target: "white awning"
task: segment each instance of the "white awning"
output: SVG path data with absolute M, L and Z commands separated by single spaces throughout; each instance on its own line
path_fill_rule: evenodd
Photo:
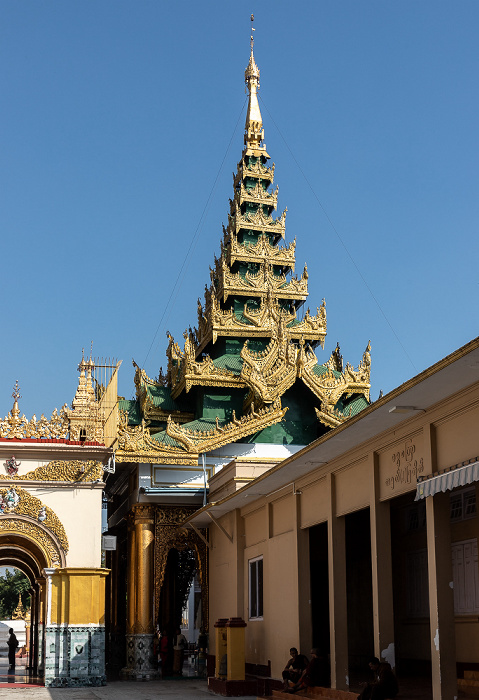
M 460 486 L 464 486 L 479 481 L 479 461 L 475 461 L 465 466 L 459 467 L 443 474 L 427 479 L 417 484 L 417 491 L 415 499 L 417 501 L 440 492 L 444 492 Z

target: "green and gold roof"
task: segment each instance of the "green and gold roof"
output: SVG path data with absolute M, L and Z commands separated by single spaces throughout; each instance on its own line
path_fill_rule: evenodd
M 254 58 L 252 46 L 245 77 L 249 98 L 245 129 L 245 146 L 233 180 L 234 192 L 220 244 L 220 254 L 210 271 L 210 283 L 205 287 L 204 300 L 197 303 L 197 327 L 184 332 L 183 348 L 168 333 L 167 372 L 156 380 L 150 379 L 140 367 L 135 366 L 136 401 L 121 402 L 118 460 L 174 464 L 197 464 L 199 455 L 233 442 L 282 442 L 304 444 L 353 416 L 369 403 L 370 377 L 370 343 L 356 369 L 349 364 L 344 367 L 338 346 L 327 362 L 319 364 L 314 348 L 324 347 L 327 328 L 325 300 L 312 314 L 309 309 L 299 318 L 297 313 L 308 297 L 308 273 L 306 264 L 301 275 L 294 275 L 296 240 L 285 245 L 286 210 L 276 217 L 278 187 L 272 189 L 275 167 L 269 163 L 257 93 L 259 86 L 259 71 Z

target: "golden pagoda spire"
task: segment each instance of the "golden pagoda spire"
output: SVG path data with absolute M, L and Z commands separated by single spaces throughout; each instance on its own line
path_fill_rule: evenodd
M 260 79 L 260 71 L 255 61 L 253 52 L 254 42 L 254 38 L 253 33 L 255 29 L 252 25 L 251 32 L 252 30 L 250 41 L 251 49 L 249 62 L 245 72 L 245 81 L 249 94 L 249 99 L 246 120 L 244 141 L 247 148 L 264 150 L 264 146 L 261 148 L 261 142 L 264 137 L 264 133 L 261 114 L 259 106 L 257 92 L 260 86 L 259 77 Z M 251 23 L 255 22 L 253 13 L 251 16 Z
M 20 412 L 18 404 L 18 400 L 21 398 L 18 380 L 16 380 L 12 395 L 14 401 L 12 409 L 11 414 L 13 418 L 18 419 Z

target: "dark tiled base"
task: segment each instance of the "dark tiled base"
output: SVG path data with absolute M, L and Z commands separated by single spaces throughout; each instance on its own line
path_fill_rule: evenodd
M 100 676 L 92 676 L 79 678 L 63 677 L 50 677 L 45 680 L 45 687 L 62 688 L 70 687 L 68 688 L 87 687 L 100 687 L 106 685 L 106 678 L 105 674 Z

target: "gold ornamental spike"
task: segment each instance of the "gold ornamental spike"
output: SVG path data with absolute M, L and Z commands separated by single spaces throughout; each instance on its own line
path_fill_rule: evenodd
M 259 149 L 261 142 L 264 137 L 262 118 L 259 106 L 257 92 L 260 86 L 259 80 L 260 76 L 260 71 L 255 61 L 253 52 L 254 42 L 253 32 L 255 31 L 253 26 L 250 41 L 250 57 L 248 65 L 245 71 L 245 81 L 249 94 L 249 98 L 245 129 L 245 145 L 250 148 Z M 253 23 L 255 15 L 251 15 L 251 22 Z

